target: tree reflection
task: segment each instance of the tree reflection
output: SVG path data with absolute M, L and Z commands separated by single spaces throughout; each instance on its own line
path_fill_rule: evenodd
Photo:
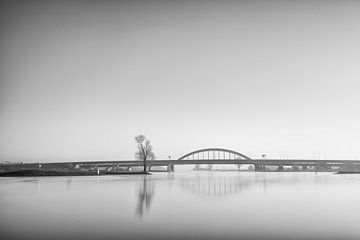
M 154 182 L 147 178 L 147 176 L 144 176 L 143 180 L 138 193 L 138 202 L 137 206 L 136 211 L 137 216 L 142 217 L 144 213 L 145 209 L 147 211 L 149 211 L 151 202 L 154 194 L 154 190 L 155 186 Z

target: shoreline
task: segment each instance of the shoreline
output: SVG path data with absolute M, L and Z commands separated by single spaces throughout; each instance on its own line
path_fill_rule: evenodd
M 339 171 L 341 172 L 337 172 L 336 174 L 360 174 L 360 171 Z
M 88 176 L 119 175 L 148 175 L 152 173 L 145 172 L 147 173 L 141 172 L 105 172 L 107 173 L 100 172 L 98 175 L 98 172 L 92 171 L 88 172 L 72 171 L 65 171 L 47 170 L 29 169 L 27 170 L 17 170 L 4 172 L 0 172 L 0 177 L 40 177 L 45 176 L 43 177 L 54 176 Z

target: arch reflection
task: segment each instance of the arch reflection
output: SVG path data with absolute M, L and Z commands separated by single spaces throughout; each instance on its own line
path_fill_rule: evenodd
M 205 178 L 203 177 L 197 177 L 189 179 L 182 181 L 181 186 L 189 192 L 195 194 L 203 196 L 212 197 L 227 197 L 245 190 L 251 185 L 251 181 L 244 181 L 244 178 L 229 176 L 230 177 L 223 176 L 225 177 L 216 177 L 210 176 Z

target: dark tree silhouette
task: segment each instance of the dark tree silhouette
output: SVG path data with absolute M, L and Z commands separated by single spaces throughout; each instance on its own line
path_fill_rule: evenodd
M 143 135 L 139 135 L 135 137 L 135 141 L 137 142 L 138 146 L 138 150 L 135 154 L 135 158 L 138 160 L 143 161 L 144 165 L 143 166 L 143 172 L 146 173 L 146 161 L 155 159 L 155 155 L 154 155 L 152 146 L 150 144 L 150 140 L 146 140 L 146 137 Z

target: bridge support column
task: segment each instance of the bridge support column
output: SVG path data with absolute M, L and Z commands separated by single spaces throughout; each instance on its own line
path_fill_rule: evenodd
M 292 171 L 299 171 L 299 166 L 298 165 L 294 165 L 291 167 Z
M 255 171 L 260 171 L 261 172 L 266 171 L 266 166 L 262 164 L 256 164 L 255 167 Z
M 328 171 L 328 170 L 326 165 L 319 162 L 319 164 L 318 162 L 315 166 L 315 171 L 318 172 L 323 172 Z
M 167 168 L 168 168 L 168 172 L 174 172 L 174 165 L 170 164 L 169 164 Z

